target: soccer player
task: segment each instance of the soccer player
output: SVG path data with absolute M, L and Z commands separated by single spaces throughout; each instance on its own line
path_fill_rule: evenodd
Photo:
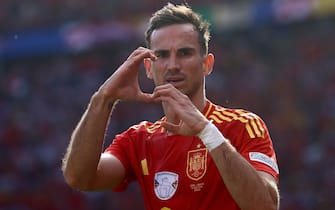
M 147 210 L 193 210 L 197 209 L 216 210 L 220 209 L 231 210 L 243 209 L 271 210 L 279 208 L 279 194 L 277 186 L 279 173 L 273 145 L 266 126 L 260 117 L 253 113 L 240 109 L 229 109 L 215 104 L 206 98 L 205 89 L 205 77 L 211 73 L 214 63 L 214 55 L 208 52 L 208 43 L 210 38 L 209 24 L 205 21 L 187 5 L 174 5 L 169 3 L 152 16 L 146 34 L 147 48 L 140 47 L 133 51 L 125 62 L 110 76 L 92 96 L 87 109 L 73 132 L 69 146 L 63 160 L 63 171 L 66 181 L 71 187 L 86 191 L 106 190 L 111 189 L 115 191 L 124 190 L 130 182 L 136 180 L 140 185 Z M 116 136 L 111 144 L 104 151 L 102 147 L 108 122 L 118 100 L 161 103 L 165 116 L 155 122 L 141 122 Z M 154 81 L 155 87 L 152 93 L 143 93 L 138 83 L 138 72 L 142 62 L 145 66 L 147 77 Z

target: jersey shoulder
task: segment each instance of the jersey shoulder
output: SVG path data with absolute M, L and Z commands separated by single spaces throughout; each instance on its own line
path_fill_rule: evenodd
M 213 105 L 213 107 L 206 117 L 219 127 L 231 127 L 231 126 L 242 129 L 246 130 L 250 138 L 258 138 L 256 137 L 264 138 L 267 133 L 267 129 L 265 124 L 263 120 L 256 114 L 252 112 L 243 109 L 239 109 L 225 108 L 217 105 Z
M 155 122 L 143 121 L 137 124 L 130 127 L 127 131 L 129 133 L 153 133 L 161 131 L 162 129 L 161 122 L 165 119 L 163 118 Z

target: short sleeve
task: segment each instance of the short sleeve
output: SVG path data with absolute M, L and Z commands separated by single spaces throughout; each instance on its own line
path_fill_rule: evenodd
M 111 154 L 121 161 L 126 171 L 126 176 L 124 180 L 117 186 L 112 190 L 114 191 L 123 191 L 128 187 L 129 183 L 135 179 L 131 167 L 130 161 L 126 151 L 127 151 L 127 147 L 129 147 L 130 140 L 126 132 L 125 131 L 124 133 L 117 135 L 110 145 L 105 149 L 104 153 L 109 153 Z
M 275 177 L 278 182 L 279 178 L 279 171 L 276 157 L 271 138 L 270 137 L 269 132 L 264 122 L 260 117 L 253 113 L 242 110 L 237 110 L 232 121 L 230 122 L 228 126 L 222 128 L 222 132 L 224 136 L 230 140 L 232 144 L 245 159 L 257 170 L 266 172 L 270 174 Z
M 241 140 L 242 143 L 239 151 L 244 158 L 257 170 L 266 172 L 270 174 L 275 177 L 278 182 L 279 178 L 279 170 L 275 153 L 271 137 L 270 138 L 269 132 L 264 122 L 261 118 L 256 115 L 252 114 L 253 116 L 248 119 L 248 126 L 244 126 L 242 133 Z

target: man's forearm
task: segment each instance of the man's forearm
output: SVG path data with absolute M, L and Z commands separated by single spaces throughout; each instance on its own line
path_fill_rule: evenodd
M 241 156 L 229 142 L 225 142 L 216 148 L 212 150 L 211 154 L 224 181 L 227 188 L 231 194 L 242 210 L 249 210 L 253 209 L 262 210 L 272 210 L 278 209 L 279 204 L 279 197 L 277 189 L 274 182 L 273 184 L 267 182 L 261 178 L 260 174 Z
M 65 178 L 68 184 L 73 187 L 81 189 L 87 189 L 95 177 L 97 168 L 102 150 L 106 129 L 109 119 L 113 104 L 113 103 L 106 101 L 104 97 L 96 93 L 92 97 L 87 109 L 73 132 L 71 138 L 71 140 L 64 158 L 62 167 Z

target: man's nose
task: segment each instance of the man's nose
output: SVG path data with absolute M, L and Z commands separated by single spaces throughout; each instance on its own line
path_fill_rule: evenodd
M 169 57 L 168 64 L 168 68 L 166 69 L 171 70 L 179 70 L 180 66 L 180 64 L 177 56 L 176 55 L 172 55 Z

